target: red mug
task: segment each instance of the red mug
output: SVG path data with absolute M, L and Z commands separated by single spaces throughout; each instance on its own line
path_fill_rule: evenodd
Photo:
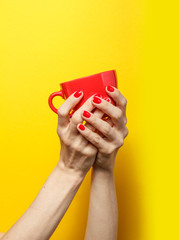
M 65 82 L 60 84 L 61 88 L 61 90 L 57 92 L 52 93 L 49 97 L 48 102 L 51 109 L 56 113 L 59 111 L 55 108 L 52 102 L 54 97 L 56 96 L 60 96 L 64 99 L 67 99 L 70 95 L 76 91 L 81 90 L 83 91 L 83 97 L 81 101 L 75 106 L 70 116 L 71 117 L 73 113 L 85 103 L 88 98 L 95 94 L 99 94 L 103 97 L 101 98 L 109 97 L 106 92 L 105 89 L 107 85 L 113 86 L 117 88 L 117 82 L 116 71 L 114 70 L 109 70 L 111 71 L 107 71 L 88 76 Z M 111 99 L 110 99 L 112 104 L 115 105 L 115 102 Z

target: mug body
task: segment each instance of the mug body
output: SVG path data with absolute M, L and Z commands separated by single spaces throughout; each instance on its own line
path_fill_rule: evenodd
M 109 70 L 111 71 L 107 71 L 92 75 L 86 77 L 80 78 L 62 83 L 60 84 L 65 96 L 65 98 L 67 98 L 73 93 L 76 91 L 81 90 L 83 91 L 83 97 L 79 104 L 75 106 L 74 111 L 76 110 L 84 104 L 88 98 L 97 93 L 102 95 L 102 98 L 107 97 L 109 97 L 106 93 L 105 89 L 107 85 L 117 87 L 117 81 L 116 74 L 115 70 Z M 111 98 L 111 102 L 114 106 L 115 104 L 115 103 Z

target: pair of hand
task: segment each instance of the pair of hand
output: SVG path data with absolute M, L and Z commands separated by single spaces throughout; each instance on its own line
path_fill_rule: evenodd
M 103 99 L 101 97 L 93 95 L 73 114 L 70 119 L 69 114 L 74 107 L 78 104 L 83 97 L 83 91 L 78 91 L 74 93 L 62 104 L 58 110 L 58 121 L 57 132 L 59 136 L 61 144 L 61 148 L 59 166 L 65 170 L 74 172 L 83 176 L 85 176 L 92 165 L 96 168 L 100 168 L 111 172 L 114 168 L 115 159 L 118 149 L 124 144 L 124 139 L 128 134 L 128 130 L 126 126 L 127 121 L 126 114 L 126 107 L 127 101 L 117 88 L 111 87 L 106 87 L 106 91 L 110 98 Z M 117 105 L 115 106 L 109 102 L 111 97 Z M 87 121 L 85 125 L 81 124 L 84 120 Z M 110 117 L 104 118 L 104 113 L 105 114 Z

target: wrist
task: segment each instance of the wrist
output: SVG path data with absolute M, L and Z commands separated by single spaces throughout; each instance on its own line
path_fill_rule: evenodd
M 114 167 L 107 167 L 99 166 L 98 164 L 94 164 L 93 166 L 93 170 L 94 172 L 98 172 L 102 174 L 110 175 L 114 175 Z
M 105 170 L 100 168 L 93 168 L 91 174 L 92 172 L 91 177 L 91 184 L 96 186 L 102 186 L 100 187 L 105 186 L 111 186 L 115 184 L 114 172 L 112 171 Z
M 66 167 L 63 161 L 62 160 L 61 158 L 57 165 L 56 168 L 57 166 L 59 173 L 60 171 L 61 176 L 62 175 L 70 176 L 68 177 L 74 179 L 74 181 L 81 182 L 82 182 L 86 174 L 81 171 L 78 171 L 74 169 Z
M 113 179 L 114 177 L 114 169 L 110 168 L 103 168 L 97 165 L 95 166 L 93 166 L 92 174 L 98 177 L 99 178 L 111 179 L 109 178 Z

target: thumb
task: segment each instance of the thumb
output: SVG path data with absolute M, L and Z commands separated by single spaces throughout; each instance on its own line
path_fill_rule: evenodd
M 80 102 L 83 97 L 83 92 L 80 90 L 79 90 L 75 92 L 69 96 L 63 104 L 59 107 L 58 112 L 58 123 L 62 126 L 66 126 L 69 122 L 69 115 L 72 109 Z

